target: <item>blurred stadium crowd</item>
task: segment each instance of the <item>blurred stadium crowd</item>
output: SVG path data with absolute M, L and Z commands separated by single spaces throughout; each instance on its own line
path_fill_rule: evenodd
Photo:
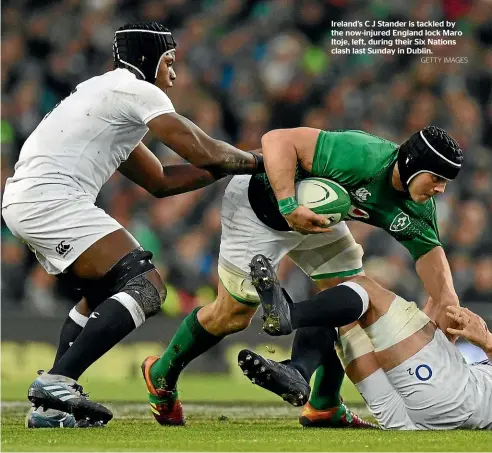
M 262 134 L 271 129 L 303 125 L 325 129 L 361 129 L 400 143 L 417 130 L 433 123 L 448 130 L 465 151 L 465 166 L 457 181 L 437 200 L 441 237 L 452 267 L 456 287 L 463 304 L 476 301 L 492 304 L 492 3 L 488 0 L 357 0 L 57 0 L 4 0 L 2 4 L 2 70 L 1 153 L 2 187 L 11 174 L 24 140 L 48 111 L 83 80 L 112 69 L 112 39 L 114 31 L 126 21 L 158 20 L 173 30 L 178 46 L 176 70 L 178 78 L 169 94 L 177 111 L 193 120 L 210 135 L 246 149 L 258 149 Z M 195 305 L 213 300 L 218 278 L 216 269 L 220 236 L 220 204 L 226 180 L 193 193 L 157 200 L 117 173 L 103 189 L 97 203 L 132 232 L 144 247 L 154 252 L 154 261 L 169 284 L 169 297 L 164 309 L 171 315 L 190 311 Z M 337 56 L 330 54 L 330 21 L 359 19 L 410 20 L 456 20 L 464 35 L 455 47 L 434 48 L 434 56 L 468 57 L 465 64 L 422 64 L 419 56 Z M 26 247 L 10 234 L 2 220 L 2 308 L 30 310 L 49 315 L 70 302 L 70 292 L 42 270 Z M 351 229 L 365 250 L 365 271 L 406 298 L 422 302 L 423 293 L 409 254 L 384 232 L 357 222 L 350 222 Z M 308 279 L 286 259 L 281 265 L 281 276 L 296 301 L 313 289 Z M 172 151 L 148 137 L 146 142 L 164 163 L 171 164 L 180 160 Z

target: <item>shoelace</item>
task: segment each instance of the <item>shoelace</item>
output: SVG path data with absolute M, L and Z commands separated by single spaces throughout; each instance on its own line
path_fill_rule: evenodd
M 73 383 L 75 384 L 70 385 L 75 391 L 79 392 L 81 396 L 86 397 L 88 397 L 90 393 L 86 392 L 84 394 L 83 390 L 83 386 L 77 383 Z

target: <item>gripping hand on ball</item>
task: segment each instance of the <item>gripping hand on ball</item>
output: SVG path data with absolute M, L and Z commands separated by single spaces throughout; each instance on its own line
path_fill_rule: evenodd
M 316 214 L 311 210 L 303 206 L 299 206 L 289 214 L 284 216 L 292 230 L 305 234 L 320 233 L 325 233 L 333 230 L 329 227 L 329 221 L 324 216 Z

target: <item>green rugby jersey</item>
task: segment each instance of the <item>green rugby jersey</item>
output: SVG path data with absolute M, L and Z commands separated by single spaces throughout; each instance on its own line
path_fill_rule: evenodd
M 358 220 L 383 229 L 408 249 L 415 260 L 440 244 L 437 224 L 435 200 L 431 199 L 423 204 L 416 203 L 407 197 L 405 193 L 394 189 L 391 182 L 392 172 L 397 159 L 397 144 L 362 131 L 345 130 L 329 132 L 322 130 L 317 142 L 311 174 L 299 168 L 296 173 L 296 181 L 312 176 L 327 178 L 339 183 L 349 192 L 352 203 L 348 219 Z M 265 174 L 252 177 L 249 189 L 249 197 L 251 205 L 257 216 L 269 227 L 284 231 L 290 230 L 284 218 L 279 213 L 276 200 L 272 189 Z

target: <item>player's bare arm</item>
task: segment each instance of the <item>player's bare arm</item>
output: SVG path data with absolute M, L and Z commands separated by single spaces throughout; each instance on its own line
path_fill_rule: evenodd
M 446 316 L 446 307 L 450 305 L 459 306 L 459 301 L 455 291 L 451 272 L 447 258 L 442 247 L 436 247 L 418 259 L 416 263 L 416 270 L 431 298 L 429 302 L 432 305 L 426 309 L 435 314 L 432 317 L 439 328 L 450 337 L 449 333 L 446 328 L 451 327 L 452 320 Z
M 489 330 L 484 320 L 478 315 L 466 308 L 451 305 L 447 307 L 446 315 L 454 322 L 457 324 L 457 328 L 453 328 L 449 327 L 447 330 L 449 334 L 460 336 L 466 339 L 483 350 L 491 361 L 492 359 L 492 334 Z
M 118 169 L 122 174 L 135 183 L 142 187 L 155 197 L 160 198 L 178 194 L 198 189 L 213 183 L 217 180 L 209 171 L 198 168 L 190 164 L 163 166 L 159 160 L 143 143 L 139 143 L 126 161 L 122 163 Z
M 298 162 L 306 171 L 311 171 L 316 144 L 320 130 L 312 128 L 300 127 L 301 128 L 272 130 L 262 137 L 262 148 L 266 172 L 278 202 L 280 211 L 287 221 L 292 229 L 302 233 L 318 233 L 330 231 L 326 226 L 326 219 L 316 214 L 307 208 L 297 205 L 295 194 L 295 187 L 294 178 Z
M 201 129 L 188 119 L 176 113 L 168 113 L 159 116 L 148 122 L 147 126 L 154 135 L 178 154 L 194 165 L 209 171 L 217 178 L 230 174 L 251 174 L 258 171 L 262 171 L 262 157 L 255 153 L 240 150 L 220 140 L 216 140 L 209 136 Z

